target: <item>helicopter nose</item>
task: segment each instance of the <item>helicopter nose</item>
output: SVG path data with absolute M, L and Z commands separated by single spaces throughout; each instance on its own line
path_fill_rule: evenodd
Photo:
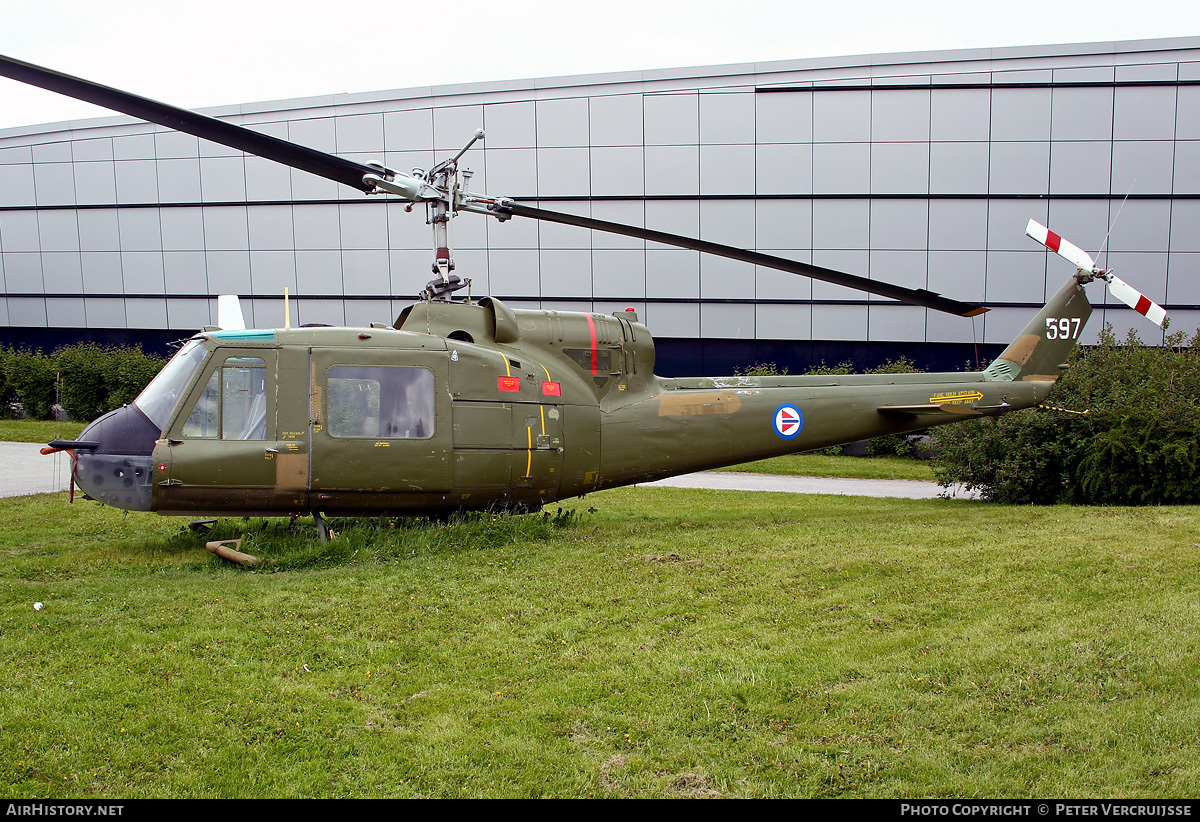
M 152 509 L 152 452 L 160 430 L 134 405 L 128 405 L 103 415 L 85 428 L 76 442 L 62 445 L 73 445 L 75 482 L 91 497 L 105 504 L 126 510 L 147 511 Z

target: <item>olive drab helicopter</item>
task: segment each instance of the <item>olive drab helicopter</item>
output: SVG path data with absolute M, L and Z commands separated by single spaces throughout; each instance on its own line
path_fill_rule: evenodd
M 458 165 L 481 131 L 458 153 L 430 169 L 406 173 L 340 158 L 226 122 L 2 56 L 0 74 L 332 179 L 361 191 L 425 204 L 434 239 L 433 279 L 393 323 L 363 327 L 245 328 L 234 296 L 219 298 L 218 323 L 188 340 L 135 401 L 92 422 L 75 441 L 53 441 L 43 452 L 69 451 L 73 460 L 73 479 L 91 498 L 119 508 L 189 516 L 312 516 L 325 540 L 324 516 L 423 515 L 485 509 L 535 510 L 546 503 L 599 490 L 1006 412 L 1040 404 L 1050 391 L 1092 310 L 1083 287 L 1097 278 L 1106 281 L 1113 295 L 1161 326 L 1165 312 L 1073 245 L 1031 220 L 1027 233 L 1078 269 L 995 361 L 982 371 L 877 375 L 665 378 L 656 375 L 654 338 L 632 309 L 613 314 L 513 309 L 498 299 L 455 296 L 470 282 L 454 272 L 450 223 L 462 212 L 563 223 L 728 257 L 967 317 L 988 310 L 938 295 L 703 240 L 543 209 L 466 190 L 469 174 Z

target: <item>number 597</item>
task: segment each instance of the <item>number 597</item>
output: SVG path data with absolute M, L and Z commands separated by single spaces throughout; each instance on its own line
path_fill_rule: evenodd
M 1081 318 L 1075 317 L 1064 317 L 1060 318 L 1046 317 L 1046 339 L 1077 339 L 1081 326 Z

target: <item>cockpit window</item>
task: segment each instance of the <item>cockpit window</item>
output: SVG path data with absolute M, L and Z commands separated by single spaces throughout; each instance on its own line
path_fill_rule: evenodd
M 220 403 L 221 369 L 217 369 L 210 377 L 200 397 L 183 425 L 182 434 L 186 437 L 216 438 L 219 429 L 220 415 Z
M 264 359 L 256 358 L 229 358 L 223 369 L 223 382 L 222 439 L 264 439 L 266 418 L 266 371 Z
M 190 382 L 203 363 L 207 353 L 197 340 L 188 342 L 167 364 L 133 402 L 160 430 L 164 429 Z
M 227 440 L 256 440 L 265 438 L 267 399 L 265 362 L 260 357 L 227 357 L 221 367 L 214 371 L 182 428 L 183 437 L 216 438 Z

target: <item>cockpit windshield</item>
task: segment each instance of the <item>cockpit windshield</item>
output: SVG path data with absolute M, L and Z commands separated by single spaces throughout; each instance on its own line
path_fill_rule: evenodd
M 192 379 L 201 366 L 208 353 L 197 340 L 190 340 L 166 365 L 133 402 L 159 429 L 163 430 Z

